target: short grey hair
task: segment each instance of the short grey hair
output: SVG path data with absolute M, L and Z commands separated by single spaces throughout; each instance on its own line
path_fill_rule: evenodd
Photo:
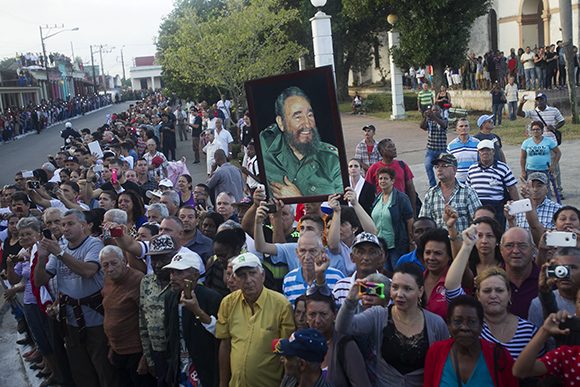
M 58 208 L 52 207 L 50 207 L 43 211 L 43 219 L 44 219 L 48 216 L 54 214 L 58 214 L 61 220 L 63 216 L 63 212 Z
M 216 197 L 216 203 L 219 199 L 219 197 L 224 196 L 224 195 L 229 197 L 233 204 L 234 203 L 236 202 L 236 198 L 235 197 L 232 193 L 223 191 L 225 192 L 223 192 L 219 193 Z
M 167 207 L 165 204 L 161 203 L 153 203 L 155 204 L 151 204 L 148 208 L 148 211 L 152 211 L 151 210 L 159 212 L 162 218 L 165 218 L 169 216 L 169 212 Z
M 64 217 L 71 215 L 73 215 L 81 222 L 87 222 L 87 220 L 85 214 L 81 211 L 77 209 L 73 209 L 65 212 L 63 216 Z
M 366 281 L 377 283 L 383 283 L 385 287 L 384 292 L 385 294 L 389 294 L 392 281 L 386 276 L 380 273 L 372 273 L 365 278 Z
M 176 191 L 172 190 L 170 190 L 162 193 L 162 198 L 163 196 L 168 198 L 173 202 L 176 207 L 179 207 L 180 203 L 180 200 L 179 195 Z
M 47 162 L 42 165 L 42 169 L 46 170 L 50 172 L 54 172 L 56 169 L 55 167 L 52 163 L 48 162 Z
M 128 221 L 128 217 L 127 213 L 123 210 L 119 209 L 111 209 L 107 211 L 106 211 L 104 215 L 104 217 L 110 217 L 110 220 L 115 223 L 120 224 L 126 225 Z
M 42 228 L 42 224 L 37 218 L 33 217 L 24 217 L 26 218 L 21 218 L 18 222 L 16 226 L 17 230 L 19 231 L 26 228 L 30 228 L 36 232 L 40 233 Z
M 217 232 L 230 229 L 242 229 L 242 228 L 241 224 L 233 220 L 229 219 L 228 219 L 219 226 Z
M 300 244 L 300 240 L 305 236 L 309 237 L 313 237 L 315 239 L 317 248 L 322 249 L 320 250 L 324 249 L 324 246 L 321 238 L 320 235 L 319 235 L 313 231 L 307 231 L 301 233 L 298 240 L 298 245 Z
M 121 261 L 126 262 L 126 260 L 122 249 L 117 246 L 113 245 L 107 245 L 100 251 L 99 256 L 99 261 L 106 254 L 112 254 L 114 255 L 121 260 Z

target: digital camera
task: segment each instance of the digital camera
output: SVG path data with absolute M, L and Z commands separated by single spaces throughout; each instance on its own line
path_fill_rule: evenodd
M 571 267 L 567 265 L 551 265 L 546 268 L 546 275 L 548 278 L 565 279 L 570 279 L 571 275 Z

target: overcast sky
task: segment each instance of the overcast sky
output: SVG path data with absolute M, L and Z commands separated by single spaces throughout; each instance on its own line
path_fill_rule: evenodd
M 103 54 L 104 71 L 111 75 L 122 75 L 121 56 L 120 50 L 122 45 L 127 79 L 135 56 L 155 55 L 154 41 L 161 21 L 173 8 L 173 0 L 1 0 L 0 23 L 2 30 L 0 37 L 0 59 L 14 57 L 16 53 L 42 52 L 40 37 L 39 26 L 64 24 L 65 28 L 79 27 L 78 31 L 64 32 L 45 40 L 47 55 L 51 52 L 59 52 L 72 57 L 71 42 L 74 50 L 74 55 L 82 57 L 85 64 L 90 64 L 90 45 L 107 45 L 115 48 L 111 53 Z M 98 52 L 94 59 L 96 64 L 101 64 Z M 57 30 L 45 32 L 45 36 Z

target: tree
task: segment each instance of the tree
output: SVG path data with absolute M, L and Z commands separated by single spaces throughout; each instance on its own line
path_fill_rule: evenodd
M 377 36 L 382 32 L 386 32 L 389 28 L 386 19 L 390 6 L 383 0 L 334 0 L 328 2 L 323 11 L 331 16 L 334 57 L 338 99 L 343 100 L 348 99 L 348 77 L 350 69 L 356 71 L 366 69 L 370 66 L 374 55 L 378 55 L 378 41 Z M 290 0 L 291 5 L 301 10 L 303 20 L 307 20 L 313 16 L 315 12 L 309 1 L 302 1 Z M 301 42 L 312 51 L 312 33 L 310 24 L 307 24 L 307 33 L 300 35 L 307 38 L 308 42 Z
M 400 33 L 400 42 L 398 47 L 393 50 L 394 62 L 401 68 L 407 68 L 410 64 L 419 65 L 432 64 L 434 73 L 433 82 L 437 88 L 443 83 L 445 66 L 459 67 L 465 60 L 470 36 L 471 27 L 477 18 L 487 13 L 491 4 L 491 0 L 441 0 L 401 1 L 391 0 L 398 19 L 395 27 Z
M 297 59 L 307 51 L 301 45 L 288 39 L 287 31 L 298 21 L 299 14 L 297 10 L 284 8 L 282 0 L 230 0 L 223 3 L 219 2 L 220 6 L 202 12 L 196 5 L 199 1 L 186 2 L 163 23 L 158 41 L 158 57 L 163 69 L 169 88 L 178 92 L 176 85 L 183 90 L 189 88 L 190 96 L 195 97 L 205 87 L 212 87 L 220 94 L 229 94 L 237 107 L 244 98 L 244 82 L 285 72 L 297 65 Z

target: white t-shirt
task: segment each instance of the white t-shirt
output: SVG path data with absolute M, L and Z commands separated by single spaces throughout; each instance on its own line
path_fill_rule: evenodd
M 523 64 L 525 70 L 526 69 L 531 69 L 535 68 L 535 65 L 533 61 L 535 55 L 533 52 L 527 53 L 524 52 L 521 56 L 520 59 Z
M 233 142 L 233 138 L 228 130 L 222 128 L 222 130 L 218 133 L 217 129 L 214 133 L 215 135 L 216 140 L 217 138 L 222 143 L 221 148 L 223 149 L 226 154 L 227 157 L 229 153 L 228 147 L 228 143 L 229 144 Z

